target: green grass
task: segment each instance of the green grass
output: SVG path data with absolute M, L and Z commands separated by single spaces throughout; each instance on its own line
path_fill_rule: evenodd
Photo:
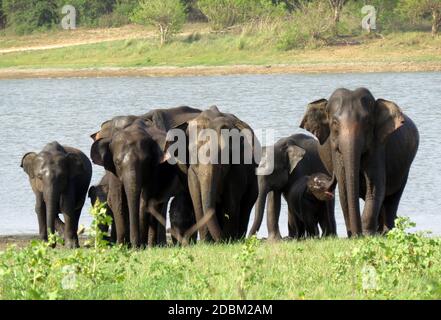
M 242 243 L 217 245 L 200 244 L 183 248 L 159 248 L 135 251 L 122 248 L 105 249 L 99 248 L 73 250 L 51 249 L 45 244 L 36 242 L 24 249 L 9 249 L 0 255 L 0 298 L 7 299 L 224 299 L 441 299 L 441 240 L 403 231 L 411 225 L 404 219 L 397 222 L 399 227 L 385 237 L 354 239 L 329 239 L 282 242 L 274 244 L 258 241 L 254 237 Z M 65 288 L 66 268 L 75 274 L 74 286 Z M 374 275 L 365 272 L 373 269 Z
M 252 65 L 285 64 L 295 65 L 300 64 L 336 63 L 393 62 L 441 62 L 441 36 L 433 39 L 429 34 L 416 32 L 388 34 L 384 39 L 371 39 L 361 36 L 362 44 L 349 46 L 328 46 L 284 51 L 277 48 L 277 41 L 268 32 L 259 34 L 202 34 L 195 36 L 180 36 L 173 42 L 160 48 L 154 38 L 122 40 L 86 45 L 80 45 L 56 49 L 8 53 L 0 54 L 0 68 L 10 67 L 23 68 L 51 68 L 55 67 L 68 68 L 113 67 L 188 66 L 219 66 L 243 64 Z

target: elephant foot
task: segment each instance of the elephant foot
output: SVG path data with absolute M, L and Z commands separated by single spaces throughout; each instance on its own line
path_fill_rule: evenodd
M 273 234 L 269 234 L 267 240 L 267 241 L 272 242 L 277 242 L 282 240 L 282 238 L 280 234 L 281 233 L 277 233 Z
M 69 249 L 75 249 L 80 247 L 79 244 L 79 243 L 78 239 L 68 239 L 66 240 L 65 241 L 65 247 Z

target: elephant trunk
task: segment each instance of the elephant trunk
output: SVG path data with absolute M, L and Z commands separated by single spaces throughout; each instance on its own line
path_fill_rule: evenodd
M 347 201 L 348 214 L 350 222 L 350 226 L 351 234 L 357 236 L 362 234 L 362 231 L 359 202 L 359 186 L 361 153 L 360 142 L 357 138 L 349 137 L 340 146 L 343 156 L 343 163 L 345 170 L 346 197 Z
M 130 239 L 131 245 L 135 248 L 140 247 L 140 221 L 139 217 L 140 207 L 140 198 L 141 194 L 140 179 L 137 174 L 137 170 L 131 170 L 128 174 L 124 175 L 123 182 L 128 204 L 129 216 Z
M 220 175 L 220 167 L 217 165 L 212 165 L 207 165 L 206 174 L 199 178 L 201 190 L 201 199 L 204 216 L 204 218 L 208 219 L 207 224 L 208 229 L 213 239 L 217 242 L 222 239 L 222 232 L 216 213 L 216 207 L 219 177 Z
M 59 212 L 60 194 L 57 187 L 52 184 L 51 185 L 51 186 L 45 190 L 44 195 L 44 199 L 46 203 L 46 212 L 47 226 L 49 233 L 54 234 L 56 230 L 55 225 L 56 219 Z
M 256 203 L 254 220 L 253 224 L 249 233 L 249 236 L 252 236 L 256 234 L 259 230 L 263 220 L 264 210 L 268 193 L 268 188 L 264 187 L 261 177 L 259 177 L 259 193 L 258 198 Z

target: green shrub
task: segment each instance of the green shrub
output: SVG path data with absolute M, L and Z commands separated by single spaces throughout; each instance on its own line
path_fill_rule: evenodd
M 130 17 L 133 13 L 137 6 L 139 2 L 138 0 L 116 0 L 111 13 L 106 14 L 102 16 L 98 19 L 98 26 L 103 27 L 119 27 L 130 23 Z
M 69 0 L 68 3 L 69 4 L 76 8 L 76 22 L 77 26 L 82 26 L 95 27 L 99 26 L 99 21 L 100 17 L 111 14 L 114 4 L 117 2 L 114 0 Z M 66 4 L 64 0 L 59 0 L 60 3 L 59 10 L 60 12 L 63 5 Z
M 220 30 L 239 24 L 250 22 L 269 17 L 279 16 L 285 13 L 285 7 L 283 4 L 279 5 L 273 5 L 271 0 L 198 0 L 197 5 L 199 9 L 207 18 L 213 30 Z
M 21 35 L 31 33 L 43 29 L 48 29 L 59 22 L 59 8 L 57 0 L 2 0 L 2 6 L 3 14 L 6 18 L 7 26 L 16 33 Z
M 186 18 L 185 8 L 180 0 L 141 0 L 139 6 L 134 12 L 131 19 L 136 23 L 156 26 L 160 39 L 161 46 L 165 43 L 169 41 L 172 36 L 179 32 L 182 28 Z
M 397 286 L 403 279 L 402 274 L 411 273 L 420 278 L 431 282 L 429 291 L 438 290 L 441 285 L 441 280 L 439 277 L 439 267 L 440 249 L 441 243 L 440 239 L 428 237 L 426 233 L 422 232 L 413 233 L 406 230 L 416 226 L 407 218 L 398 218 L 396 221 L 396 226 L 393 230 L 389 231 L 385 237 L 371 237 L 358 242 L 358 246 L 350 252 L 341 254 L 336 257 L 335 269 L 337 278 L 345 276 L 354 267 L 361 271 L 356 276 L 362 278 L 358 283 L 364 283 L 367 269 L 372 274 L 375 281 L 375 286 L 359 286 L 360 291 L 373 290 L 383 294 L 388 298 L 388 290 Z M 432 291 L 427 293 L 431 295 Z
M 287 23 L 285 29 L 279 35 L 277 46 L 280 50 L 289 50 L 297 48 L 315 47 L 326 44 L 327 38 L 332 35 L 332 31 L 333 23 L 332 18 L 329 14 L 329 8 L 327 3 L 321 1 L 313 2 L 302 1 L 299 5 L 298 9 L 292 13 L 292 18 Z

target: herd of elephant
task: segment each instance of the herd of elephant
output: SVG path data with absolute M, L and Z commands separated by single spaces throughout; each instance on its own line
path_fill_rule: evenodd
M 252 209 L 255 205 L 255 217 L 248 235 L 255 235 L 262 223 L 265 205 L 267 209 L 268 240 L 280 240 L 279 221 L 282 194 L 288 206 L 288 229 L 290 238 L 329 236 L 337 234 L 334 210 L 334 190 L 338 186 L 341 206 L 348 236 L 381 234 L 393 228 L 399 203 L 419 144 L 419 134 L 415 125 L 394 102 L 374 98 L 368 89 L 360 88 L 355 90 L 337 89 L 328 100 L 323 99 L 309 103 L 300 126 L 314 135 L 296 134 L 279 140 L 273 145 L 271 158 L 267 147 L 241 139 L 242 144 L 250 143 L 252 148 L 259 148 L 261 159 L 253 158 L 249 164 L 242 161 L 232 164 L 171 162 L 167 134 L 171 129 L 181 129 L 188 135 L 189 125 L 195 125 L 201 129 L 212 129 L 219 134 L 224 129 L 248 129 L 254 132 L 249 125 L 232 114 L 220 112 L 217 107 L 201 110 L 185 106 L 167 109 L 154 109 L 140 116 L 118 116 L 103 123 L 99 131 L 91 135 L 93 142 L 89 153 L 93 164 L 104 167 L 106 173 L 98 184 L 89 188 L 92 174 L 92 164 L 88 157 L 77 149 L 54 142 L 47 144 L 40 153 L 30 152 L 23 156 L 21 166 L 27 174 L 36 199 L 36 209 L 41 239 L 48 240 L 48 233 L 58 232 L 64 237 L 66 246 L 72 249 L 79 246 L 77 231 L 81 210 L 88 195 L 93 204 L 97 199 L 107 204 L 107 213 L 113 217 L 112 226 L 105 230 L 112 241 L 134 247 L 159 246 L 166 244 L 166 220 L 169 207 L 170 231 L 174 243 L 190 243 L 200 241 L 233 241 L 246 237 Z M 272 162 L 273 172 L 260 176 L 257 169 L 268 161 Z M 201 144 L 189 142 L 187 148 L 201 148 Z M 361 216 L 359 198 L 366 202 Z M 218 144 L 219 151 L 226 146 Z M 62 212 L 64 220 L 58 218 Z

